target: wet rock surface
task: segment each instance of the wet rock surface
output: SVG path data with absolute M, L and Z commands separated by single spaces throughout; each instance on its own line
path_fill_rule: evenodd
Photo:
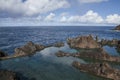
M 44 49 L 45 47 L 46 49 L 46 46 L 38 44 L 34 44 L 33 42 L 29 41 L 28 43 L 23 46 L 19 48 L 15 48 L 15 53 L 12 55 L 1 57 L 0 60 L 3 60 L 13 58 L 25 56 L 29 56 L 34 54 L 38 51 L 40 51 Z
M 108 63 L 103 63 L 105 62 L 101 63 L 87 64 L 82 64 L 76 61 L 75 60 L 72 64 L 72 66 L 78 69 L 83 72 L 87 72 L 94 75 L 102 77 L 107 78 L 114 80 L 120 80 L 120 70 L 112 68 Z
M 37 51 L 43 50 L 45 47 L 45 46 L 37 44 L 34 44 L 34 43 L 30 41 L 31 42 L 29 42 L 25 45 L 19 48 L 16 48 L 15 51 L 15 55 L 29 55 L 33 54 Z
M 6 57 L 8 55 L 6 53 L 0 50 L 0 57 Z
M 109 46 L 117 46 L 119 41 L 120 40 L 114 39 L 110 40 L 102 39 L 100 42 L 101 45 L 104 46 L 108 45 Z
M 115 27 L 114 30 L 120 30 L 120 25 L 119 25 Z
M 0 70 L 0 80 L 20 80 L 18 76 L 17 78 L 17 74 L 15 72 L 4 70 Z
M 37 80 L 34 78 L 30 78 L 26 77 L 22 74 L 20 73 L 7 70 L 0 70 L 0 80 Z
M 66 57 L 71 56 L 81 58 L 87 58 L 95 60 L 105 61 L 112 62 L 120 62 L 120 57 L 116 56 L 112 56 L 107 53 L 102 49 L 98 50 L 100 49 L 96 50 L 97 51 L 93 50 L 87 50 L 82 52 L 72 53 L 73 54 L 69 53 L 66 53 L 62 51 L 57 52 L 56 55 L 56 56 L 61 57 L 68 56 Z
M 94 39 L 91 35 L 87 36 L 82 36 L 74 38 L 71 38 L 67 39 L 67 41 L 68 45 L 72 48 L 79 49 L 86 48 L 87 49 L 96 48 L 100 48 L 100 44 L 97 44 L 99 43 L 95 40 Z

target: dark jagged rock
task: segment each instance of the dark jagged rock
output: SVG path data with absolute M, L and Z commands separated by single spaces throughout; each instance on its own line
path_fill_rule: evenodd
M 115 27 L 114 30 L 120 30 L 120 25 L 119 25 Z
M 103 61 L 114 62 L 120 62 L 120 57 L 116 56 L 112 56 L 107 53 L 102 49 L 99 50 L 99 49 L 95 51 L 93 50 L 87 50 L 82 52 L 74 53 L 70 54 L 72 53 L 67 53 L 60 51 L 56 53 L 56 56 L 60 57 L 67 56 L 71 56 L 81 58 L 87 58 L 97 60 Z
M 119 40 L 115 39 L 111 40 L 107 40 L 103 39 L 100 41 L 100 44 L 103 46 L 107 45 L 110 46 L 114 46 L 118 45 Z
M 94 41 L 94 38 L 90 35 L 88 36 L 82 36 L 74 38 L 68 39 L 67 38 L 67 42 L 71 48 L 80 49 L 87 49 L 100 48 L 101 47 L 95 39 Z
M 27 77 L 20 73 L 7 70 L 0 70 L 0 80 L 36 80 L 36 78 L 31 78 Z
M 0 57 L 6 57 L 8 55 L 6 53 L 0 50 Z
M 36 53 L 36 52 L 44 49 L 45 47 L 46 49 L 46 46 L 37 44 L 34 44 L 34 43 L 30 41 L 31 42 L 29 42 L 25 45 L 19 48 L 15 48 L 15 53 L 13 55 L 7 56 L 0 58 L 1 60 L 13 58 L 19 57 L 32 55 Z
M 120 80 L 120 70 L 112 68 L 109 64 L 105 63 L 101 63 L 89 64 L 82 64 L 76 61 L 75 60 L 72 64 L 73 66 L 83 72 L 87 72 L 94 75 L 102 77 L 107 78 L 114 80 Z
M 29 42 L 25 45 L 19 48 L 16 48 L 15 51 L 15 55 L 19 55 L 17 56 L 22 55 L 29 55 L 33 54 L 37 51 L 39 51 L 45 48 L 46 47 L 42 45 L 34 44 L 34 43 L 30 41 L 31 42 Z
M 120 51 L 120 42 L 119 40 L 116 48 L 119 53 Z
M 19 77 L 17 77 L 16 73 L 11 71 L 4 70 L 0 70 L 0 80 L 20 80 Z

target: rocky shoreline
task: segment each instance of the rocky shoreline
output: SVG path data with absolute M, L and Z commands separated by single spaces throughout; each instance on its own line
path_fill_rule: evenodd
M 116 56 L 112 56 L 107 53 L 103 51 L 102 52 L 92 51 L 94 50 L 90 51 L 89 50 L 87 51 L 74 53 L 70 54 L 72 53 L 67 53 L 60 51 L 56 53 L 57 58 L 58 57 L 62 57 L 66 56 L 69 57 L 70 56 L 80 58 L 87 58 L 95 60 L 104 61 L 113 62 L 120 63 L 120 57 Z
M 52 47 L 52 46 L 56 47 L 60 47 L 64 46 L 64 43 L 60 42 L 59 43 L 55 43 L 52 45 L 44 46 L 46 45 L 36 44 L 31 41 L 28 42 L 28 43 L 18 48 L 15 48 L 15 52 L 14 50 L 15 53 L 13 55 L 7 56 L 7 54 L 2 51 L 0 51 L 0 60 L 4 60 L 7 59 L 20 57 L 25 56 L 29 56 L 34 54 L 38 51 L 40 51 L 48 47 Z
M 8 70 L 0 70 L 0 80 L 37 80 L 34 78 L 29 78 L 24 76 L 23 74 L 16 72 Z
M 82 64 L 76 61 L 75 60 L 72 64 L 72 66 L 78 69 L 83 72 L 85 72 L 98 76 L 111 79 L 114 80 L 120 80 L 120 70 L 112 68 L 108 63 L 103 63 L 105 62 L 101 63 L 87 64 Z
M 120 80 L 120 70 L 112 68 L 108 63 L 104 63 L 104 61 L 109 62 L 111 62 L 120 63 L 120 57 L 118 56 L 113 56 L 108 54 L 103 48 L 103 46 L 112 46 L 116 47 L 117 50 L 120 50 L 120 40 L 115 39 L 111 40 L 103 40 L 99 41 L 97 36 L 96 35 L 95 39 L 90 35 L 88 36 L 80 36 L 75 38 L 69 39 L 68 38 L 67 42 L 70 47 L 78 50 L 82 50 L 81 52 L 73 53 L 68 53 L 61 51 L 57 52 L 56 55 L 58 57 L 64 57 L 64 56 L 68 57 L 70 56 L 80 58 L 85 58 L 95 60 L 100 60 L 96 62 L 98 63 L 84 64 L 82 64 L 78 62 L 74 61 L 72 64 L 72 66 L 78 69 L 83 72 L 87 72 L 94 75 L 101 77 L 108 78 L 114 80 Z M 99 62 L 100 61 L 102 62 Z
M 70 56 L 80 58 L 85 58 L 89 59 L 98 60 L 102 61 L 102 63 L 96 62 L 98 63 L 86 64 L 82 64 L 78 62 L 73 62 L 73 64 L 70 64 L 74 67 L 80 70 L 81 71 L 91 73 L 98 76 L 106 78 L 109 78 L 115 80 L 120 80 L 120 71 L 116 69 L 111 68 L 109 64 L 108 66 L 108 63 L 104 63 L 104 61 L 111 62 L 115 62 L 120 63 L 120 57 L 116 56 L 109 55 L 103 48 L 103 46 L 115 46 L 118 51 L 120 51 L 120 40 L 115 39 L 111 40 L 103 40 L 99 41 L 97 36 L 95 37 L 91 36 L 93 35 L 90 35 L 86 36 L 79 36 L 75 38 L 71 38 L 67 39 L 67 42 L 71 49 L 72 48 L 78 50 L 82 50 L 80 49 L 84 50 L 76 53 L 68 53 L 61 51 L 57 52 L 55 55 L 58 57 L 62 57 L 66 56 L 68 57 Z M 40 51 L 48 47 L 60 47 L 64 46 L 64 43 L 61 42 L 55 43 L 51 45 L 45 46 L 46 45 L 36 44 L 31 41 L 28 42 L 28 43 L 18 48 L 15 48 L 15 53 L 13 55 L 9 55 L 9 56 L 5 53 L 2 51 L 0 51 L 0 60 L 5 60 L 7 59 L 20 57 L 25 56 L 29 56 L 33 55 L 38 51 Z M 4 74 L 4 72 L 1 73 Z M 15 79 L 10 79 L 13 80 Z M 15 80 L 17 80 L 16 78 Z M 9 72 L 8 73 L 9 75 Z M 14 74 L 15 76 L 15 73 Z

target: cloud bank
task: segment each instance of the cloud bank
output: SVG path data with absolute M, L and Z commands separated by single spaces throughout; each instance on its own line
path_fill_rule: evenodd
M 67 13 L 62 13 L 58 15 L 57 15 L 54 13 L 49 13 L 48 15 L 44 16 L 40 16 L 40 15 L 37 17 L 28 17 L 24 18 L 26 17 L 18 18 L 13 19 L 15 18 L 6 18 L 0 19 L 0 24 L 3 25 L 1 24 L 14 23 L 19 23 L 19 26 L 22 22 L 24 24 L 22 25 L 27 24 L 33 25 L 35 24 L 39 24 L 37 25 L 42 24 L 46 24 L 46 25 L 48 24 L 49 26 L 49 23 L 60 25 L 61 24 L 74 24 L 72 25 L 77 24 L 99 24 L 97 25 L 102 24 L 111 24 L 109 25 L 113 24 L 117 25 L 120 24 L 120 15 L 116 14 L 114 14 L 108 15 L 104 18 L 98 14 L 99 13 L 92 11 L 94 10 L 90 10 L 88 11 L 83 15 L 70 15 Z
M 78 3 L 76 4 L 77 3 L 70 4 L 72 3 L 68 0 L 0 0 L 0 25 L 14 25 L 12 24 L 21 25 L 26 25 L 24 24 L 33 25 L 37 24 L 39 25 L 44 24 L 49 25 L 49 23 L 60 25 L 61 24 L 95 24 L 113 24 L 113 25 L 120 24 L 120 15 L 116 13 L 106 14 L 106 16 L 102 17 L 104 16 L 100 14 L 92 10 L 94 10 L 95 9 L 89 10 L 91 9 L 86 10 L 86 11 L 83 15 L 79 14 L 79 10 L 78 12 L 73 11 L 75 10 L 73 9 L 79 9 L 81 4 L 85 6 L 86 4 L 86 3 L 97 3 L 106 2 L 110 0 L 76 0 L 74 1 Z M 71 14 L 75 12 L 78 14 Z M 88 5 L 90 5 L 91 4 L 87 4 Z M 80 3 L 77 2 L 79 1 Z M 60 11 L 57 11 L 58 10 Z M 82 13 L 82 10 L 81 11 Z
M 105 2 L 109 0 L 79 0 L 80 3 L 96 3 Z
M 38 14 L 45 13 L 47 12 L 56 10 L 61 8 L 65 8 L 69 6 L 69 3 L 65 0 L 24 0 L 26 1 L 20 0 L 0 0 L 0 11 L 10 12 L 16 14 L 20 14 L 25 16 L 27 16 L 25 15 L 30 16 Z

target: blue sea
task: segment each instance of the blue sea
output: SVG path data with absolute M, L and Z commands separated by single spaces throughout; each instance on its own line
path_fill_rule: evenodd
M 76 52 L 76 50 L 69 48 L 69 47 L 66 42 L 67 37 L 68 38 L 71 38 L 83 35 L 87 35 L 91 34 L 94 36 L 98 36 L 100 40 L 101 39 L 120 39 L 120 32 L 111 30 L 115 27 L 111 26 L 31 26 L 19 27 L 15 26 L 17 27 L 0 27 L 0 49 L 11 55 L 14 53 L 14 49 L 17 47 L 19 47 L 25 44 L 29 41 L 33 41 L 35 43 L 47 45 L 57 42 L 64 42 L 65 44 L 66 45 L 60 48 L 54 47 L 52 47 L 46 48 L 32 56 L 29 56 L 17 58 L 1 61 L 0 62 L 0 69 L 5 69 L 10 70 L 21 73 L 23 75 L 29 79 L 28 80 L 108 80 L 90 74 L 81 72 L 73 67 L 72 68 L 71 63 L 74 61 L 78 61 L 82 63 L 86 63 L 87 62 L 82 59 L 81 59 L 70 57 L 63 57 L 61 58 L 57 57 L 54 55 L 57 51 L 61 50 L 67 52 Z M 119 56 L 120 56 L 120 53 L 117 52 L 115 48 L 115 47 L 104 46 L 104 48 L 110 55 Z M 120 66 L 118 65 L 115 67 L 119 68 Z M 27 80 L 27 79 L 23 78 L 23 80 Z

